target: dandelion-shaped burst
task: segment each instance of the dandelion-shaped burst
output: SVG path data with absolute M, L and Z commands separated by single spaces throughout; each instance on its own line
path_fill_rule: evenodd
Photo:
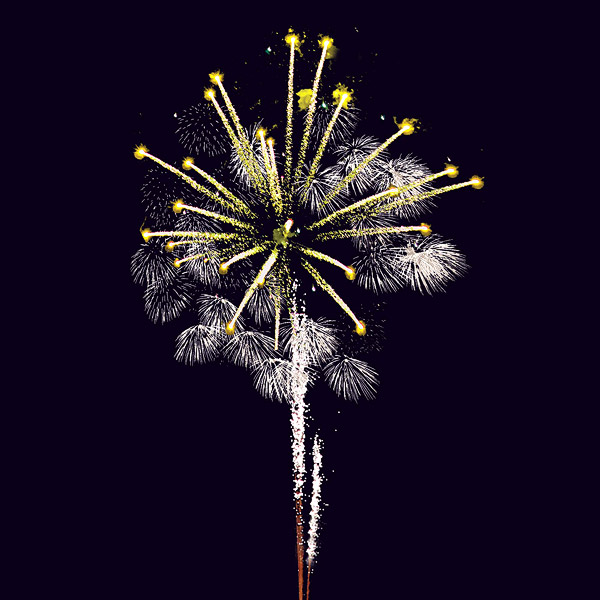
M 144 184 L 145 216 L 151 227 L 142 228 L 144 243 L 131 260 L 133 280 L 146 288 L 144 297 L 147 315 L 155 322 L 168 322 L 186 310 L 196 310 L 199 323 L 183 331 L 176 340 L 176 359 L 191 366 L 222 358 L 252 371 L 255 388 L 267 398 L 290 403 L 300 600 L 304 591 L 303 497 L 305 480 L 306 392 L 320 370 L 334 392 L 345 399 L 374 398 L 378 382 L 376 371 L 359 356 L 349 355 L 339 346 L 338 326 L 321 317 L 314 320 L 298 307 L 299 287 L 307 284 L 326 294 L 339 309 L 361 340 L 369 327 L 344 298 L 355 283 L 377 293 L 392 293 L 406 286 L 429 294 L 466 272 L 466 261 L 453 245 L 432 234 L 430 225 L 410 221 L 433 206 L 432 201 L 440 194 L 465 187 L 482 188 L 481 177 L 440 187 L 432 185 L 438 178 L 458 176 L 457 166 L 446 164 L 435 173 L 411 156 L 391 158 L 390 146 L 402 136 L 414 133 L 416 119 L 394 120 L 398 127 L 384 142 L 355 132 L 358 112 L 352 107 L 353 92 L 337 84 L 333 90 L 331 104 L 316 98 L 323 98 L 321 81 L 325 61 L 334 56 L 332 40 L 323 36 L 319 41 L 321 52 L 311 87 L 295 92 L 294 67 L 301 39 L 291 31 L 285 39 L 289 47 L 289 60 L 284 138 L 279 145 L 260 124 L 242 125 L 219 71 L 209 75 L 213 86 L 205 90 L 206 105 L 193 107 L 179 117 L 178 137 L 188 152 L 213 155 L 225 151 L 225 162 L 218 177 L 207 172 L 191 156 L 184 157 L 180 169 L 162 160 L 141 144 L 134 151 L 135 158 L 153 163 Z M 307 556 L 310 574 L 315 556 L 322 457 L 320 441 L 313 446 L 313 492 Z M 351 241 L 359 255 L 351 265 L 330 254 L 331 241 Z M 295 129 L 295 99 L 304 115 Z

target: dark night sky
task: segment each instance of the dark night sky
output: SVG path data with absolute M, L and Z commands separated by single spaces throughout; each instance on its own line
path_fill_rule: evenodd
M 102 177 L 115 178 L 112 198 L 107 198 L 98 218 L 115 228 L 93 308 L 98 318 L 97 340 L 77 411 L 68 417 L 78 423 L 76 438 L 88 450 L 79 457 L 70 444 L 65 453 L 83 482 L 73 503 L 82 529 L 72 535 L 85 549 L 79 570 L 82 599 L 103 588 L 116 598 L 297 598 L 289 416 L 289 408 L 263 399 L 253 389 L 249 373 L 232 366 L 185 367 L 173 359 L 174 341 L 183 324 L 153 325 L 144 314 L 142 292 L 129 278 L 129 259 L 141 241 L 138 232 L 143 216 L 139 193 L 145 167 L 132 156 L 134 145 L 143 142 L 158 156 L 178 151 L 173 114 L 201 100 L 209 71 L 222 69 L 229 87 L 238 82 L 248 97 L 231 94 L 236 106 L 261 98 L 286 97 L 286 71 L 270 64 L 264 48 L 277 44 L 289 25 L 308 33 L 306 45 L 315 44 L 318 33 L 330 34 L 341 51 L 321 83 L 326 88 L 340 81 L 353 82 L 363 115 L 362 129 L 384 139 L 396 130 L 390 115 L 420 117 L 426 130 L 394 143 L 392 152 L 414 152 L 435 171 L 450 157 L 465 179 L 476 173 L 487 178 L 483 190 L 466 189 L 443 196 L 427 222 L 466 253 L 471 272 L 432 298 L 406 290 L 387 298 L 385 349 L 374 360 L 382 383 L 376 401 L 345 403 L 319 383 L 307 395 L 311 408 L 309 439 L 317 428 L 324 441 L 324 483 L 321 547 L 310 590 L 313 598 L 438 598 L 441 593 L 470 598 L 495 598 L 523 568 L 514 557 L 514 536 L 524 470 L 515 469 L 521 442 L 518 396 L 507 393 L 506 380 L 511 369 L 500 341 L 507 323 L 503 309 L 508 299 L 497 258 L 500 232 L 494 156 L 502 72 L 494 40 L 497 34 L 491 14 L 475 28 L 464 15 L 438 16 L 432 24 L 408 26 L 399 15 L 383 13 L 375 27 L 358 16 L 355 23 L 331 27 L 286 20 L 247 27 L 247 22 L 194 26 L 182 11 L 176 23 L 156 15 L 130 20 L 123 55 L 112 49 L 103 88 L 107 108 L 114 116 L 116 171 L 105 169 Z

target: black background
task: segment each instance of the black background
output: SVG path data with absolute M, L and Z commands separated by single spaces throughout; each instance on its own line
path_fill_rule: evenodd
M 81 299 L 73 313 L 80 324 L 72 344 L 75 375 L 62 427 L 51 443 L 60 450 L 43 467 L 48 499 L 49 548 L 66 549 L 64 562 L 47 577 L 81 597 L 208 598 L 296 598 L 297 594 L 289 408 L 258 396 L 246 371 L 227 365 L 188 368 L 173 360 L 174 342 L 182 324 L 153 325 L 144 314 L 142 290 L 131 282 L 128 262 L 140 243 L 139 229 L 143 218 L 140 189 L 146 165 L 132 157 L 135 144 L 144 143 L 158 156 L 186 155 L 177 143 L 173 114 L 201 101 L 209 72 L 221 68 L 234 103 L 241 112 L 260 98 L 286 98 L 286 73 L 264 49 L 269 45 L 282 55 L 287 27 L 307 33 L 307 48 L 322 33 L 332 36 L 339 53 L 321 82 L 325 89 L 342 80 L 354 86 L 364 129 L 383 140 L 396 130 L 391 115 L 420 117 L 425 130 L 395 142 L 392 152 L 414 152 L 436 172 L 448 158 L 461 168 L 461 180 L 475 174 L 486 177 L 483 190 L 466 189 L 442 196 L 428 220 L 436 231 L 453 240 L 468 258 L 470 272 L 433 298 L 406 290 L 386 299 L 386 342 L 374 360 L 381 382 L 377 400 L 355 404 L 342 401 L 320 383 L 310 391 L 309 440 L 317 429 L 324 441 L 325 481 L 319 555 L 311 581 L 312 598 L 438 598 L 440 594 L 474 598 L 505 597 L 531 567 L 528 549 L 532 525 L 528 495 L 537 451 L 524 452 L 531 415 L 522 403 L 529 390 L 513 384 L 519 366 L 513 359 L 519 340 L 511 313 L 515 292 L 506 266 L 499 259 L 501 245 L 511 244 L 499 190 L 503 172 L 496 162 L 509 68 L 497 42 L 500 29 L 494 15 L 452 11 L 413 16 L 392 9 L 372 8 L 368 15 L 319 23 L 313 19 L 232 17 L 224 10 L 198 15 L 182 7 L 176 18 L 143 9 L 123 25 L 117 17 L 102 35 L 104 51 L 93 55 L 100 76 L 92 90 L 111 139 L 109 162 L 96 171 L 108 193 L 93 205 L 94 219 L 104 232 L 97 272 L 81 271 Z M 305 53 L 306 73 L 314 71 L 316 54 Z M 52 419 L 61 421 L 60 409 L 53 407 Z M 43 412 L 35 424 L 43 429 Z

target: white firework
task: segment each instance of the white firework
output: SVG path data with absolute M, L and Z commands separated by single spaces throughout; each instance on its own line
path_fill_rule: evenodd
M 431 294 L 435 291 L 443 291 L 447 283 L 465 274 L 468 269 L 464 256 L 460 253 L 454 245 L 434 235 L 428 238 L 411 242 L 405 247 L 402 255 L 397 258 L 396 269 L 399 274 L 413 290 L 417 290 L 423 293 Z
M 216 360 L 220 353 L 223 344 L 223 340 L 219 330 L 213 327 L 206 325 L 198 324 L 183 331 L 176 339 L 176 348 L 175 359 L 188 365 L 205 364 Z
M 323 370 L 324 378 L 325 382 L 330 386 L 337 395 L 349 400 L 358 401 L 358 399 L 363 398 L 370 400 L 375 398 L 378 384 L 378 379 L 377 374 L 374 368 L 364 361 L 351 357 L 343 355 L 335 355 L 333 359 L 326 364 Z
M 188 282 L 184 280 L 176 280 L 172 281 L 164 279 L 156 279 L 149 284 L 145 290 L 144 297 L 146 313 L 152 322 L 162 324 L 170 321 L 180 316 L 183 311 L 191 305 L 193 296 L 193 286 Z

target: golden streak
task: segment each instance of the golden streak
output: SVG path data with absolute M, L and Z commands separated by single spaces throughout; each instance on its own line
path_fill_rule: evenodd
M 187 162 L 189 164 L 188 169 L 192 169 L 217 188 L 222 193 L 233 202 L 240 211 L 245 213 L 248 216 L 255 216 L 253 212 L 238 198 L 210 175 L 198 167 L 193 163 L 193 159 L 188 158 L 184 162 L 184 166 Z
M 209 257 L 208 253 L 204 252 L 205 253 L 201 253 L 191 256 L 180 259 L 176 259 L 173 263 L 176 268 L 180 267 L 183 263 L 194 260 L 203 259 L 204 259 L 204 262 L 208 262 L 209 258 Z
M 293 91 L 294 63 L 295 45 L 297 38 L 293 33 L 286 37 L 286 41 L 290 44 L 290 55 L 288 77 L 288 94 L 286 112 L 286 117 L 285 150 L 286 154 L 285 171 L 285 176 L 286 186 L 289 186 L 291 182 L 292 156 L 293 114 Z
M 145 155 L 146 156 L 167 170 L 178 176 L 194 189 L 206 195 L 215 201 L 232 210 L 238 212 L 241 210 L 207 188 L 199 184 L 193 179 L 179 170 L 153 155 L 146 152 Z
M 400 199 L 390 203 L 376 210 L 373 214 L 378 215 L 384 213 L 404 205 L 408 205 L 415 202 L 425 199 L 430 198 L 443 193 L 466 187 L 471 185 L 475 187 L 476 183 L 472 181 L 469 181 L 460 183 L 417 194 L 406 199 Z
M 241 313 L 248 302 L 258 287 L 264 285 L 265 279 L 270 270 L 276 262 L 280 248 L 276 247 L 262 267 L 258 274 L 244 296 L 231 321 L 227 325 L 226 329 L 231 327 L 232 334 L 235 328 L 235 324 Z
M 315 176 L 317 170 L 336 121 L 349 96 L 349 93 L 342 93 L 339 103 L 330 121 L 319 146 L 306 180 L 303 199 L 306 199 L 310 185 Z
M 194 207 L 184 204 L 180 200 L 174 204 L 174 212 L 179 212 L 182 210 L 186 210 L 197 213 L 202 215 L 228 224 L 236 227 L 249 230 L 254 232 L 256 231 L 252 225 L 224 215 L 203 209 Z
M 354 279 L 355 272 L 354 268 L 349 266 L 345 265 L 336 259 L 330 256 L 307 247 L 299 244 L 293 244 L 294 248 L 298 249 L 303 253 L 314 258 L 330 263 L 345 271 L 348 279 Z
M 409 190 L 425 184 L 450 173 L 448 169 L 446 170 L 427 176 L 409 184 L 399 187 L 393 186 L 387 190 L 360 200 L 348 206 L 344 207 L 316 222 L 307 226 L 307 230 L 317 229 L 329 222 L 334 221 L 344 216 L 348 213 L 364 208 L 372 204 L 375 204 L 385 198 L 393 198 Z M 325 200 L 321 205 L 325 204 Z
M 219 270 L 221 274 L 226 274 L 228 270 L 230 265 L 238 261 L 259 253 L 264 252 L 268 247 L 264 245 L 259 245 L 261 246 L 256 246 L 237 255 L 224 262 L 220 264 Z
M 427 231 L 431 232 L 431 228 L 427 225 L 423 223 L 421 225 L 411 226 L 396 226 L 373 228 L 336 230 L 322 233 L 316 235 L 313 241 L 325 241 L 330 240 L 354 238 L 373 235 L 398 234 L 412 232 L 420 232 L 427 236 Z
M 322 207 L 335 197 L 374 159 L 386 148 L 402 134 L 408 134 L 414 132 L 414 127 L 407 124 L 401 127 L 396 133 L 392 135 L 358 165 L 337 185 L 335 189 L 326 196 L 319 206 Z
M 324 63 L 327 53 L 328 46 L 331 40 L 324 38 L 319 42 L 323 49 L 313 84 L 312 93 L 307 115 L 304 133 L 302 140 L 297 164 L 294 179 L 297 180 L 305 161 L 305 157 L 312 125 L 317 98 L 317 93 Z
M 255 160 L 251 148 L 249 155 L 247 148 L 243 147 L 241 142 L 233 130 L 230 123 L 215 97 L 213 89 L 210 94 L 209 97 L 221 119 L 232 142 L 237 153 L 249 176 L 258 187 L 262 189 L 262 181 L 257 171 L 254 166 Z
M 323 278 L 313 266 L 304 259 L 302 258 L 301 260 L 304 267 L 311 275 L 317 284 L 332 297 L 335 301 L 349 317 L 353 320 L 357 327 L 357 330 L 364 328 L 364 324 L 357 318 L 349 307 L 328 283 Z
M 453 178 L 457 177 L 459 173 L 458 168 L 454 165 L 446 162 L 445 166 L 448 177 Z

